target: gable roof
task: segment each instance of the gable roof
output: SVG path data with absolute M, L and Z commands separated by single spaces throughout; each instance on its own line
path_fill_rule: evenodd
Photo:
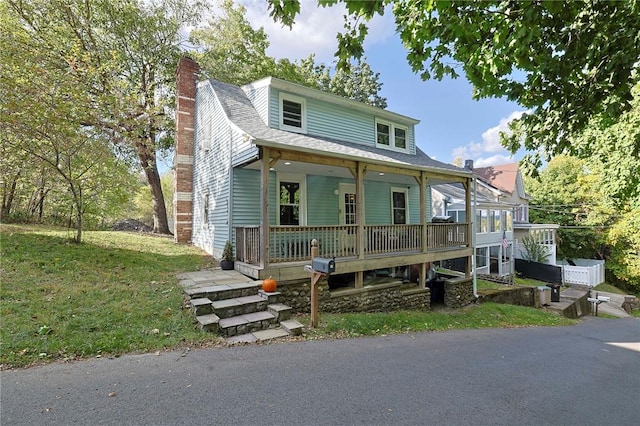
M 240 87 L 214 80 L 209 80 L 198 85 L 209 84 L 230 122 L 241 131 L 249 136 L 254 144 L 279 149 L 288 149 L 315 154 L 321 151 L 323 155 L 354 160 L 366 159 L 371 162 L 389 165 L 390 163 L 397 166 L 409 168 L 443 171 L 461 176 L 470 176 L 470 171 L 459 167 L 434 160 L 416 146 L 416 155 L 382 149 L 357 143 L 284 131 L 268 127 L 261 118 L 244 91 Z
M 517 191 L 517 181 L 519 170 L 518 163 L 511 163 L 502 165 L 485 167 L 483 168 L 476 168 L 472 171 L 484 181 L 490 185 L 502 191 L 512 194 Z

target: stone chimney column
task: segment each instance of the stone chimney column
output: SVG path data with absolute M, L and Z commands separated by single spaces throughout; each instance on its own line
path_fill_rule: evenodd
M 199 70 L 198 64 L 186 55 L 179 60 L 177 71 L 176 84 L 175 149 L 174 160 L 174 195 L 173 199 L 174 219 L 174 241 L 179 242 L 190 242 L 192 237 L 193 217 L 193 172 L 194 150 L 195 101 L 197 77 Z

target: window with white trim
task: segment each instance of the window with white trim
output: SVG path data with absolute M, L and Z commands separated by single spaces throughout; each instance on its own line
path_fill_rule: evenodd
M 402 126 L 376 119 L 375 127 L 376 131 L 376 144 L 378 147 L 392 149 L 402 151 L 407 151 L 407 145 L 408 129 Z
M 299 97 L 282 93 L 280 93 L 280 112 L 279 125 L 280 129 L 301 133 L 306 133 L 306 103 L 304 98 Z
M 401 188 L 392 188 L 392 224 L 408 224 L 408 193 L 407 189 Z
M 304 225 L 306 222 L 304 207 L 306 203 L 305 192 L 305 177 L 302 175 L 286 174 L 278 174 L 278 225 L 290 225 L 295 226 Z

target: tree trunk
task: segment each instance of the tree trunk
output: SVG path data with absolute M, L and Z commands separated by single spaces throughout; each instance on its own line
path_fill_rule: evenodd
M 156 153 L 145 147 L 138 150 L 139 157 L 152 193 L 153 207 L 153 217 L 154 221 L 153 228 L 153 233 L 172 234 L 169 228 L 168 224 L 166 207 L 159 174 L 156 161 Z
M 15 195 L 15 191 L 20 173 L 17 173 L 11 180 L 9 184 L 5 179 L 3 182 L 3 193 L 2 208 L 0 214 L 0 218 L 9 216 Z

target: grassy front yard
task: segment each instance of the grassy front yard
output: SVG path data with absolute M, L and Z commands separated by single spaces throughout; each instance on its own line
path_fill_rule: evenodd
M 84 233 L 83 245 L 71 243 L 69 231 L 33 226 L 0 225 L 0 368 L 20 367 L 42 362 L 98 356 L 113 356 L 133 352 L 151 352 L 188 346 L 219 344 L 222 340 L 197 328 L 191 311 L 185 308 L 182 292 L 175 277 L 176 273 L 212 267 L 212 259 L 194 247 L 174 244 L 170 238 L 134 233 L 97 231 Z M 403 311 L 384 314 L 320 315 L 320 328 L 307 331 L 303 338 L 311 339 L 467 328 L 506 327 L 572 324 L 576 322 L 534 309 L 488 303 L 458 310 L 426 312 Z M 309 325 L 309 320 L 303 316 L 300 321 Z
M 0 361 L 4 367 L 21 366 L 52 359 L 78 358 L 103 354 L 116 355 L 128 352 L 147 352 L 187 344 L 196 344 L 212 340 L 212 336 L 204 334 L 194 327 L 192 314 L 183 308 L 183 294 L 176 284 L 175 273 L 203 268 L 210 265 L 211 259 L 193 247 L 174 244 L 170 238 L 121 232 L 85 232 L 83 245 L 71 243 L 67 230 L 53 230 L 49 228 L 0 225 L 1 250 Z

